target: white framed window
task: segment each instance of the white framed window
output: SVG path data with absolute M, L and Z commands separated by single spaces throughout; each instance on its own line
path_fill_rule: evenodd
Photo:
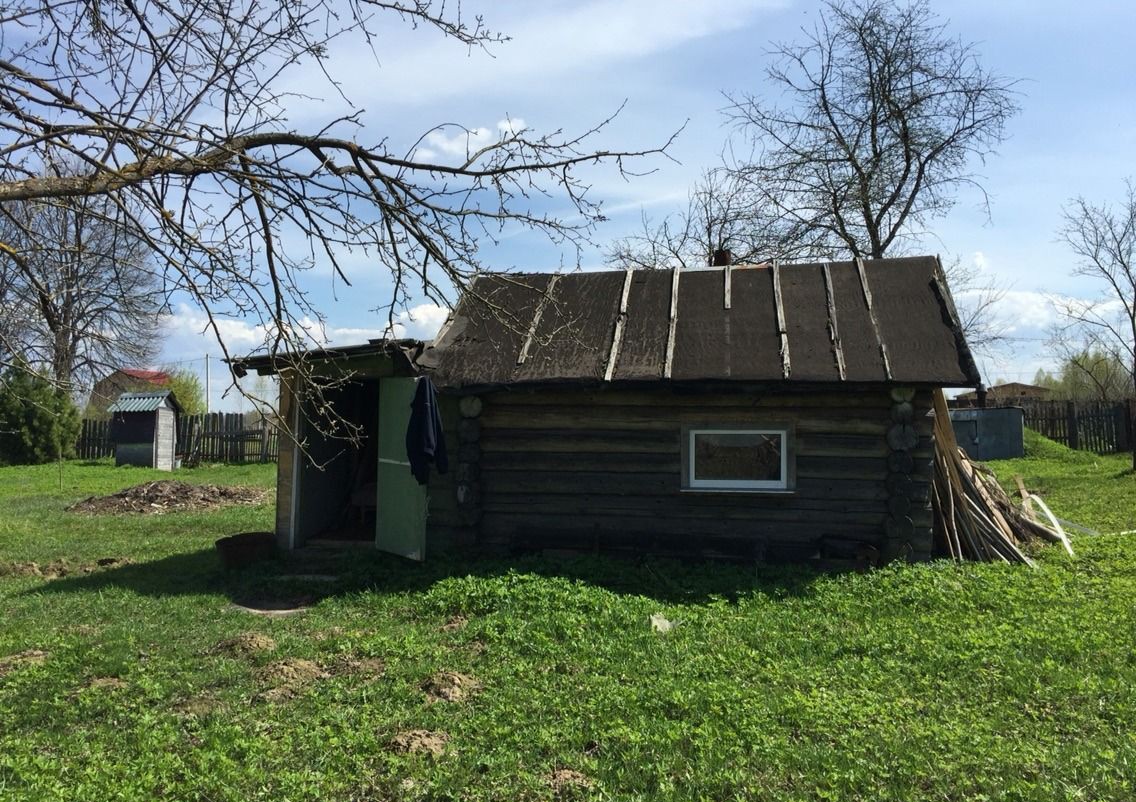
M 692 427 L 685 431 L 684 453 L 684 487 L 693 490 L 782 491 L 790 489 L 790 433 L 788 428 L 710 427 L 698 428 Z

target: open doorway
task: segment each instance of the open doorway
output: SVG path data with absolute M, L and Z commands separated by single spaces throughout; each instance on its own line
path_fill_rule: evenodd
M 295 495 L 303 501 L 294 506 L 295 547 L 315 540 L 342 542 L 373 543 L 376 527 L 379 403 L 379 379 L 357 379 L 324 391 L 322 401 L 326 407 L 334 409 L 339 418 L 321 414 L 311 401 L 306 401 L 300 423 L 301 435 L 307 454 L 298 457 Z M 354 429 L 354 437 L 349 437 L 345 423 Z

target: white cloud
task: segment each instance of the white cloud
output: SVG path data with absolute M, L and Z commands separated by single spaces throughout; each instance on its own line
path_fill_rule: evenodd
M 494 29 L 504 31 L 511 40 L 490 47 L 490 53 L 463 48 L 427 29 L 409 32 L 397 19 L 382 19 L 390 36 L 376 66 L 370 45 L 341 46 L 333 55 L 334 61 L 351 68 L 332 70 L 342 74 L 344 95 L 354 98 L 381 98 L 385 108 L 394 103 L 420 104 L 483 93 L 491 86 L 523 87 L 532 92 L 545 92 L 559 81 L 580 80 L 582 72 L 600 72 L 620 64 L 663 52 L 688 42 L 740 29 L 752 23 L 759 12 L 786 6 L 785 0 L 706 0 L 696 3 L 650 0 L 593 0 L 586 2 L 523 4 L 519 16 L 510 17 L 504 7 L 493 18 Z M 309 88 L 305 94 L 320 96 Z M 296 91 L 305 92 L 303 84 Z
M 434 337 L 449 315 L 449 308 L 431 303 L 425 303 L 401 312 L 396 315 L 396 319 L 391 328 L 391 336 L 398 338 L 408 338 L 428 340 Z
M 456 125 L 442 126 L 427 133 L 423 140 L 425 145 L 416 149 L 416 157 L 422 159 L 432 159 L 443 157 L 465 160 L 481 149 L 520 133 L 526 130 L 525 120 L 518 118 L 507 118 L 496 122 L 495 131 L 487 127 L 480 127 L 469 129 Z
M 988 268 L 988 263 L 987 258 L 982 251 L 975 251 L 972 255 L 972 262 L 975 268 L 980 272 L 985 272 Z

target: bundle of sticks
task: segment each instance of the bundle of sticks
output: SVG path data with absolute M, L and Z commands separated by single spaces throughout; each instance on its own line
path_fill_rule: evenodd
M 936 539 L 954 560 L 1001 561 L 1034 565 L 1022 549 L 1025 542 L 1037 538 L 1061 544 L 1072 554 L 1068 538 L 1060 523 L 1040 498 L 1030 493 L 1019 483 L 1023 505 L 1015 504 L 1003 490 L 994 476 L 985 466 L 971 461 L 957 444 L 943 393 L 938 389 L 934 395 L 935 468 L 932 495 Z M 1047 523 L 1040 519 L 1039 512 L 1047 518 Z

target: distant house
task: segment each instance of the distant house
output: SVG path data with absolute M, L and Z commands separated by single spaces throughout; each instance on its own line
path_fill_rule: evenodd
M 165 371 L 124 368 L 120 368 L 94 384 L 85 413 L 85 417 L 102 418 L 107 416 L 108 407 L 124 393 L 150 391 L 168 386 L 172 377 Z
M 177 418 L 181 413 L 181 407 L 171 390 L 160 390 L 150 392 L 122 394 L 107 410 L 110 415 L 110 439 L 115 445 L 116 466 L 131 465 L 156 468 L 162 470 L 172 470 L 175 466 Z
M 320 398 L 307 392 L 286 362 L 264 355 L 233 362 L 234 371 L 283 372 L 281 412 L 307 453 L 282 438 L 277 493 L 277 538 L 289 550 L 320 539 L 368 538 L 380 549 L 417 560 L 467 544 L 483 550 L 567 550 L 727 557 L 775 561 L 928 559 L 934 550 L 930 487 L 933 470 L 932 391 L 943 387 L 975 387 L 980 379 L 937 258 L 907 258 L 810 264 L 728 265 L 716 268 L 535 274 L 488 274 L 477 277 L 433 343 L 386 341 L 306 353 L 303 363 L 330 377 L 345 377 Z M 437 389 L 451 469 L 419 486 L 410 472 L 407 439 L 416 384 L 429 377 Z M 327 402 L 363 434 L 357 447 L 327 437 L 315 422 Z
M 1018 405 L 1047 400 L 1051 394 L 1050 388 L 1022 383 L 1012 382 L 992 386 L 986 390 L 986 406 L 1007 406 Z M 969 407 L 978 406 L 979 402 L 977 391 L 970 391 L 958 395 L 952 401 L 952 406 L 961 407 Z

